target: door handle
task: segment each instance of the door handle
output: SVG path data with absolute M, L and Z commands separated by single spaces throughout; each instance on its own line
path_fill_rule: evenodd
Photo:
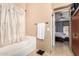
M 76 34 L 73 34 L 73 38 L 78 38 L 79 34 L 78 33 L 74 33 Z

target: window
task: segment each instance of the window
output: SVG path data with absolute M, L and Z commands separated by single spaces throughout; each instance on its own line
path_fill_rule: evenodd
M 66 37 L 69 37 L 69 26 L 64 26 L 63 29 L 64 34 L 65 32 Z

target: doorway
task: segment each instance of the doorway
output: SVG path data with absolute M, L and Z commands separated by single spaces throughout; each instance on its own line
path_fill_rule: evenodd
M 60 47 L 64 46 L 65 45 L 69 46 L 67 45 L 69 45 L 69 40 L 70 42 L 69 38 L 70 36 L 69 35 L 70 31 L 69 33 L 70 28 L 69 30 L 70 22 L 70 20 L 69 11 L 56 11 L 55 14 L 55 46 Z
M 52 21 L 53 28 L 52 28 L 52 51 L 55 51 L 55 52 L 53 52 L 54 54 L 56 53 L 56 55 L 69 55 L 66 52 L 68 52 L 69 53 L 70 51 L 68 49 L 70 49 L 71 46 L 71 17 L 70 17 L 70 6 L 64 7 L 64 8 L 57 8 L 57 9 L 54 9 L 54 13 L 53 13 L 53 21 Z M 66 51 L 65 53 L 64 51 Z M 64 53 L 62 53 L 63 51 Z M 72 55 L 70 54 L 70 55 Z M 68 50 L 68 51 L 67 51 Z

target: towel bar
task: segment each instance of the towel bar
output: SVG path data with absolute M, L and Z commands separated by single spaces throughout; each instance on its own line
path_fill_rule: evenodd
M 45 24 L 48 24 L 48 22 L 45 22 Z M 37 25 L 37 23 L 34 24 Z

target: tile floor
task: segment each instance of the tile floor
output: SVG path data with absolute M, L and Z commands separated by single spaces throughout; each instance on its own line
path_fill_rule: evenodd
M 67 42 L 61 43 L 63 42 L 56 42 L 56 46 L 54 47 L 52 47 L 52 51 L 51 54 L 47 52 L 44 53 L 43 56 L 74 56 L 71 49 L 68 47 L 68 43 Z M 37 55 L 36 51 L 33 51 L 33 52 L 28 55 L 31 56 L 42 56 L 38 54 Z

